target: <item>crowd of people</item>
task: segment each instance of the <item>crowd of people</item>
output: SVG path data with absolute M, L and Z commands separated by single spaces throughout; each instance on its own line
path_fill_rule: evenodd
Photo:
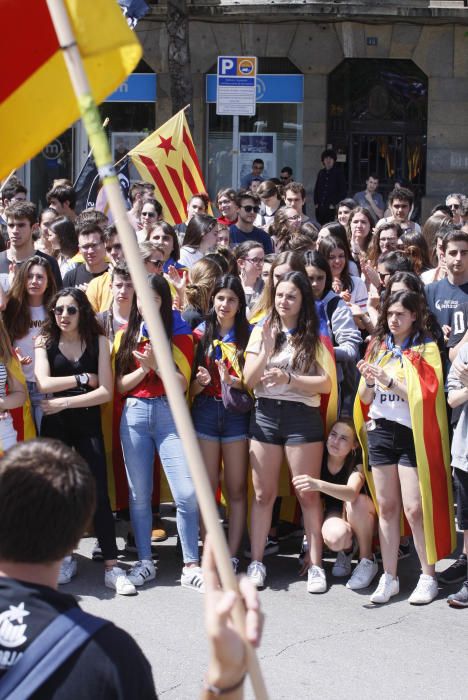
M 468 607 L 468 458 L 465 445 L 468 420 L 468 197 L 455 193 L 435 207 L 421 227 L 414 219 L 414 193 L 399 183 L 383 201 L 376 176 L 369 176 L 364 191 L 346 199 L 334 152 L 325 150 L 315 190 L 315 215 L 306 216 L 306 190 L 285 167 L 279 179 L 263 179 L 256 169 L 246 189 L 222 188 L 212 204 L 205 192 L 193 195 L 187 205 L 187 221 L 173 226 L 163 219 L 163 208 L 151 183 L 132 183 L 129 215 L 148 275 L 149 288 L 171 346 L 181 392 L 186 394 L 213 493 L 226 510 L 227 540 L 235 572 L 248 554 L 247 576 L 260 589 L 268 582 L 265 557 L 278 550 L 278 531 L 286 520 L 304 532 L 298 564 L 310 594 L 326 593 L 329 584 L 323 563 L 324 549 L 336 555 L 330 576 L 346 578 L 348 590 L 374 587 L 369 600 L 380 605 L 399 593 L 398 563 L 414 549 L 422 571 L 408 602 L 428 605 L 439 593 L 439 583 L 463 582 L 459 591 L 447 597 L 451 607 Z M 4 231 L 0 256 L 0 435 L 2 452 L 35 436 L 59 439 L 84 457 L 96 482 L 93 558 L 104 561 L 104 585 L 128 596 L 158 575 L 153 556 L 155 543 L 166 536 L 158 505 L 164 500 L 163 471 L 175 506 L 182 560 L 181 585 L 201 593 L 206 589 L 198 548 L 205 536 L 193 484 L 156 361 L 116 228 L 99 210 L 74 211 L 76 196 L 70 181 L 55 181 L 40 216 L 20 182 L 7 185 L 2 192 Z M 125 570 L 118 561 L 113 510 L 130 518 L 126 547 L 137 554 L 137 562 Z M 454 502 L 465 545 L 451 566 L 436 576 L 435 564 L 456 550 Z M 78 571 L 73 551 L 67 551 L 60 568 L 58 584 L 66 585 Z M 331 203 L 330 192 L 344 197 Z M 250 545 L 243 552 L 247 529 Z

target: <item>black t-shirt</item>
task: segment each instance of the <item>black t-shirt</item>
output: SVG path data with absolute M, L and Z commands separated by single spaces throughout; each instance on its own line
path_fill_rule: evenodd
M 135 641 L 125 632 L 112 623 L 100 629 L 86 644 L 72 654 L 66 662 L 31 696 L 29 700 L 78 700 L 98 698 L 102 700 L 127 700 L 133 698 L 140 700 L 153 700 L 157 698 L 150 665 Z M 0 578 L 0 679 L 19 659 L 28 646 L 57 615 L 78 605 L 74 598 L 48 587 L 7 578 Z
M 453 311 L 452 315 L 451 332 L 446 346 L 449 348 L 455 347 L 462 339 L 468 328 L 468 299 L 459 305 L 456 310 Z
M 35 250 L 33 254 L 43 258 L 47 260 L 51 266 L 52 272 L 54 276 L 58 290 L 62 288 L 62 279 L 59 266 L 56 259 L 49 255 L 39 250 Z M 7 255 L 8 251 L 4 251 L 0 253 L 0 273 L 4 273 L 8 274 L 9 270 L 9 266 L 11 262 Z M 17 268 L 25 261 L 21 261 L 16 263 Z
M 93 279 L 100 276 L 106 272 L 107 268 L 100 272 L 94 273 L 88 271 L 84 263 L 78 263 L 76 267 L 66 273 L 63 280 L 64 287 L 75 287 L 84 284 L 88 284 Z

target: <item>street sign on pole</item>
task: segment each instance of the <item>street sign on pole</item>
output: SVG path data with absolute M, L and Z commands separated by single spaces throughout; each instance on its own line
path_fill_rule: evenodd
M 257 58 L 246 56 L 218 56 L 217 73 L 217 105 L 216 114 L 221 115 L 239 115 L 254 116 L 256 112 L 256 88 Z

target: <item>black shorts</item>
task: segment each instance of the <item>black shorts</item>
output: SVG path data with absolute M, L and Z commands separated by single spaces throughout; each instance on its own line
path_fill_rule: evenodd
M 416 468 L 417 464 L 413 433 L 411 429 L 398 423 L 384 419 L 376 419 L 375 421 L 369 420 L 367 424 L 367 434 L 369 453 L 369 463 L 371 467 L 376 466 L 397 464 Z
M 319 408 L 309 406 L 301 402 L 279 400 L 266 398 L 258 398 L 255 403 L 255 409 L 251 415 L 249 435 L 251 439 L 266 443 L 278 445 L 288 445 L 320 442 L 324 441 L 324 433 L 323 424 Z
M 457 522 L 459 530 L 468 530 L 468 473 L 455 467 L 454 472 L 454 481 L 457 509 Z

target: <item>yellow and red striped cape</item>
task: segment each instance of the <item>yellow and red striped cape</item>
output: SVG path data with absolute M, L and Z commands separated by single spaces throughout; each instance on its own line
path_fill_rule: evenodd
M 107 463 L 108 489 L 112 510 L 119 511 L 128 508 L 128 487 L 120 439 L 120 422 L 124 404 L 125 396 L 119 393 L 115 387 L 113 400 L 102 406 L 101 411 L 101 422 L 104 439 Z M 193 339 L 189 327 L 178 322 L 179 314 L 173 311 L 174 324 L 171 347 L 174 361 L 178 369 L 186 379 L 189 386 L 194 356 Z M 164 479 L 160 493 L 159 487 L 161 470 L 159 458 L 156 453 L 155 460 L 153 503 L 166 502 L 172 500 L 169 487 Z M 116 333 L 112 351 L 112 365 L 115 376 L 115 359 L 125 330 L 121 330 Z
M 32 408 L 27 388 L 26 381 L 20 362 L 16 357 L 12 357 L 7 364 L 7 370 L 22 386 L 26 393 L 26 400 L 23 406 L 17 408 L 10 411 L 13 421 L 13 425 L 17 433 L 17 442 L 33 439 L 36 435 L 36 431 L 32 412 Z M 2 452 L 0 440 L 0 453 Z
M 407 386 L 409 407 L 414 437 L 422 505 L 428 563 L 433 564 L 453 551 L 456 545 L 448 430 L 441 357 L 436 343 L 432 341 L 426 341 L 402 351 L 403 370 Z M 375 488 L 368 462 L 367 435 L 365 424 L 368 417 L 369 407 L 362 403 L 358 392 L 354 406 L 354 418 L 357 435 L 362 447 L 364 472 L 369 489 L 377 509 Z M 382 345 L 375 361 L 384 366 L 387 360 L 386 347 Z M 365 379 L 361 378 L 361 386 Z

